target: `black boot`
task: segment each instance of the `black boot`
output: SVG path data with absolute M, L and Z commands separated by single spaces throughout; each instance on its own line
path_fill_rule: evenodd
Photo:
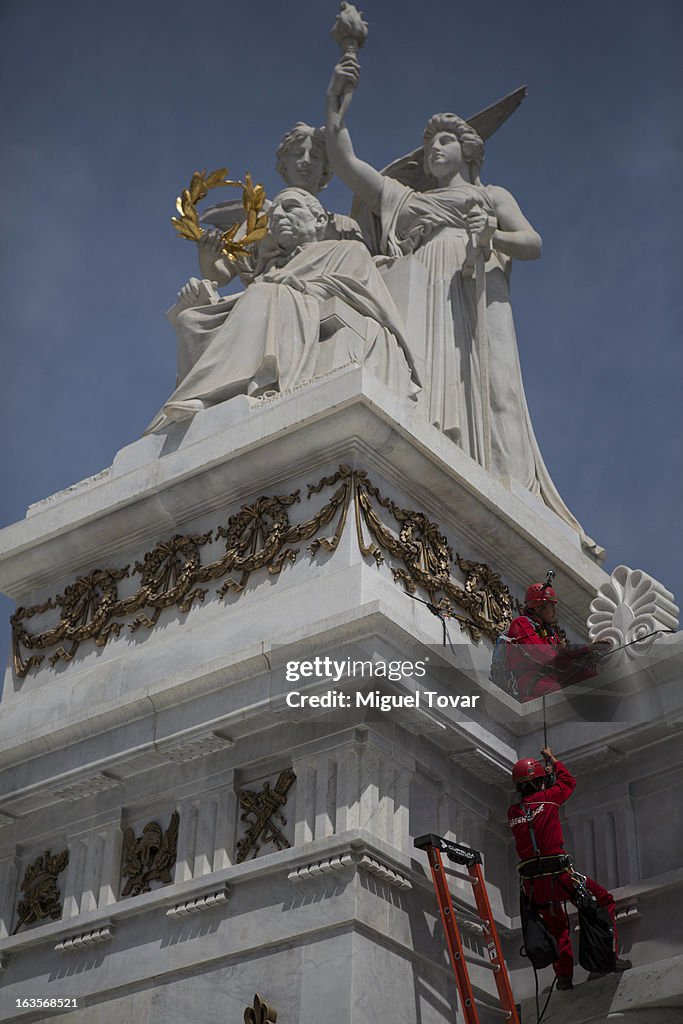
M 557 977 L 557 982 L 556 987 L 558 991 L 569 990 L 573 988 L 573 981 L 571 976 L 562 975 Z
M 616 958 L 615 962 L 614 971 L 616 973 L 623 972 L 632 968 L 632 962 L 628 959 Z

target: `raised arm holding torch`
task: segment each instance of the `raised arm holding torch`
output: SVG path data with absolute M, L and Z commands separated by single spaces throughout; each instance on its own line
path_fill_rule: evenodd
M 332 37 L 339 46 L 342 59 L 349 54 L 357 58 L 358 52 L 365 42 L 368 32 L 367 23 L 363 20 L 362 15 L 353 4 L 342 2 L 340 12 L 331 31 Z M 353 90 L 350 85 L 340 94 L 336 123 L 337 131 L 341 125 L 351 100 Z

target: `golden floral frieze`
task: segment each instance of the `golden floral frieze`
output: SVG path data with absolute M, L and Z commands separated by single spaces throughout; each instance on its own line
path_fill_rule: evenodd
M 411 595 L 421 591 L 444 615 L 456 619 L 475 642 L 485 635 L 495 639 L 509 624 L 514 606 L 507 586 L 487 564 L 468 560 L 453 551 L 441 529 L 423 512 L 400 508 L 373 485 L 366 472 L 342 464 L 335 473 L 307 486 L 306 507 L 328 494 L 327 500 L 300 522 L 291 522 L 291 507 L 303 505 L 300 491 L 282 495 L 265 495 L 243 506 L 213 531 L 202 534 L 179 534 L 160 542 L 132 567 L 98 569 L 73 581 L 62 593 L 39 605 L 17 608 L 11 619 L 15 673 L 21 678 L 40 666 L 46 656 L 38 652 L 51 650 L 49 664 L 72 660 L 81 644 L 90 641 L 101 647 L 125 630 L 153 629 L 165 609 L 175 608 L 184 613 L 205 598 L 210 583 L 220 581 L 217 594 L 242 593 L 252 573 L 263 571 L 277 576 L 288 562 L 295 562 L 307 541 L 309 554 L 336 550 L 352 511 L 358 550 L 380 566 L 388 563 L 395 580 Z M 33 633 L 26 624 L 33 618 L 55 612 L 55 623 Z M 121 580 L 139 578 L 139 586 L 131 596 L 120 596 Z M 212 561 L 204 557 L 209 544 L 213 552 L 220 543 L 223 552 Z

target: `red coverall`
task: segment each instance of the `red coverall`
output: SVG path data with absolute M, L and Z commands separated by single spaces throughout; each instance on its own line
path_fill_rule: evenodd
M 589 651 L 588 647 L 568 649 L 553 626 L 544 624 L 528 613 L 514 619 L 507 631 L 507 637 L 514 642 L 506 645 L 506 665 L 516 676 L 520 702 L 526 702 L 561 689 L 565 685 L 593 677 L 596 673 L 595 667 L 583 668 L 578 664 L 573 672 L 572 661 Z
M 576 784 L 575 779 L 559 760 L 553 764 L 557 779 L 551 787 L 525 796 L 509 808 L 508 821 L 514 837 L 520 861 L 533 860 L 535 854 L 523 806 L 529 808 L 532 815 L 532 823 L 540 856 L 548 856 L 565 854 L 563 833 L 559 818 L 559 807 L 571 796 Z M 568 901 L 575 902 L 572 895 L 574 888 L 569 872 L 565 871 L 551 877 L 540 877 L 523 880 L 524 890 L 533 902 L 546 926 L 558 943 L 559 957 L 553 965 L 556 975 L 572 977 L 573 971 L 573 955 L 567 914 L 563 904 Z M 591 878 L 586 878 L 586 887 L 596 897 L 598 905 L 608 909 L 614 928 L 615 953 L 618 949 L 614 898 L 610 893 Z

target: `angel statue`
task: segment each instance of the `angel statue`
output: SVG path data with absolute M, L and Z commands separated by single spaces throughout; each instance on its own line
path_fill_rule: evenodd
M 472 125 L 453 113 L 436 114 L 427 121 L 421 148 L 380 172 L 356 156 L 344 115 L 361 74 L 357 53 L 348 49 L 335 67 L 327 93 L 327 150 L 332 169 L 356 195 L 354 210 L 366 228 L 371 251 L 396 259 L 412 253 L 426 271 L 425 359 L 422 376 L 424 408 L 429 420 L 500 480 L 513 479 L 539 498 L 579 534 L 583 547 L 598 559 L 603 553 L 585 533 L 562 500 L 543 461 L 534 434 L 525 397 L 510 302 L 509 275 L 511 260 L 533 260 L 541 257 L 541 239 L 506 188 L 481 184 L 480 171 L 484 155 L 484 142 Z M 488 135 L 498 126 L 488 123 Z

